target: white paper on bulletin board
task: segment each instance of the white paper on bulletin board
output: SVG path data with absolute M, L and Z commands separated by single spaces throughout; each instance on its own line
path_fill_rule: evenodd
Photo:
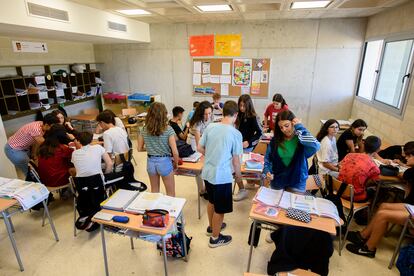
M 219 93 L 223 96 L 228 96 L 229 94 L 229 84 L 221 84 L 221 93 Z
M 48 51 L 47 44 L 43 42 L 38 42 L 18 41 L 14 41 L 13 39 L 12 43 L 13 51 L 16 52 L 22 52 L 41 53 L 48 53 Z

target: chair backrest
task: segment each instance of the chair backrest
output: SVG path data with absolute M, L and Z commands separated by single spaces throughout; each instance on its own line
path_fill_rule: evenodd
M 38 174 L 36 163 L 35 165 L 34 161 L 30 160 L 28 165 L 29 171 L 29 172 L 31 175 L 31 176 L 36 182 L 41 183 L 42 183 L 40 177 L 39 172 Z
M 83 110 L 83 114 L 94 115 L 98 115 L 99 113 L 99 109 L 95 108 L 88 108 Z
M 122 159 L 121 158 L 121 154 L 116 154 L 114 158 L 114 165 L 115 167 L 123 163 Z M 129 153 L 130 151 L 123 153 L 125 160 L 130 160 L 129 155 Z M 132 159 L 132 156 L 131 157 Z
M 125 116 L 133 116 L 137 115 L 137 111 L 136 108 L 125 108 L 127 109 L 122 109 L 122 115 Z
M 352 204 L 353 202 L 354 194 L 353 185 L 347 184 L 345 191 L 343 192 L 342 196 L 351 199 L 349 200 Z M 340 188 L 342 183 L 346 183 L 344 182 L 343 182 L 334 177 L 330 177 L 332 178 L 332 187 L 334 192 L 337 192 Z

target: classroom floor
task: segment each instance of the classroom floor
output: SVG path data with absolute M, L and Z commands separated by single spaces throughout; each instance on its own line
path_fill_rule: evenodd
M 60 242 L 55 242 L 49 224 L 41 228 L 41 213 L 36 212 L 17 214 L 13 216 L 13 222 L 16 230 L 15 237 L 25 268 L 25 272 L 20 272 L 8 237 L 2 221 L 0 228 L 0 275 L 104 275 L 104 267 L 102 253 L 101 238 L 98 230 L 93 233 L 80 232 L 77 237 L 73 237 L 73 224 L 72 199 L 55 201 L 50 204 L 50 211 L 60 238 Z M 197 214 L 197 207 L 196 186 L 194 178 L 182 176 L 176 176 L 176 196 L 187 198 L 187 203 L 184 209 L 186 222 L 186 232 L 192 238 L 188 264 L 181 260 L 168 260 L 168 267 L 170 275 L 242 275 L 246 269 L 249 249 L 247 240 L 251 222 L 248 215 L 255 191 L 249 191 L 249 199 L 241 202 L 234 203 L 234 212 L 224 217 L 228 226 L 224 233 L 233 235 L 233 240 L 230 245 L 213 249 L 208 247 L 208 237 L 204 234 L 207 226 L 206 202 L 202 199 L 202 217 L 198 221 Z M 107 249 L 110 275 L 163 275 L 163 258 L 155 248 L 155 244 L 139 240 L 135 240 L 135 249 L 131 251 L 129 239 L 117 235 L 106 233 Z M 336 240 L 334 253 L 330 260 L 330 275 L 398 275 L 398 271 L 395 267 L 389 271 L 387 267 L 398 235 L 396 231 L 392 236 L 384 239 L 379 248 L 375 260 L 354 255 L 343 250 L 342 257 L 338 256 Z M 266 274 L 267 263 L 274 249 L 274 245 L 266 243 L 265 236 L 262 231 L 259 245 L 254 251 L 251 268 L 251 272 Z M 137 161 L 136 172 L 136 177 L 149 185 L 148 177 L 146 173 L 146 153 L 134 153 Z

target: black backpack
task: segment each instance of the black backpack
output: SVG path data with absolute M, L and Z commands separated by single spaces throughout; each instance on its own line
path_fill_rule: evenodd
M 119 188 L 130 190 L 138 190 L 141 192 L 146 190 L 148 186 L 144 183 L 135 179 L 134 174 L 135 170 L 133 165 L 131 161 L 132 157 L 133 151 L 131 148 L 128 152 L 128 159 L 125 158 L 125 154 L 120 154 L 119 156 L 122 162 L 122 170 L 120 174 L 120 175 L 124 177 L 123 180 L 120 181 L 115 184 L 117 190 Z M 139 183 L 140 187 L 138 188 L 133 185 L 130 185 L 130 183 Z M 113 174 L 117 174 L 119 173 L 115 173 Z
M 334 203 L 337 208 L 339 217 L 343 220 L 344 224 L 341 226 L 342 234 L 345 234 L 347 224 L 353 211 L 353 209 L 351 209 L 349 213 L 348 218 L 346 218 L 344 213 L 341 198 L 342 195 L 346 189 L 347 185 L 346 183 L 342 182 L 339 189 L 335 195 L 333 192 L 332 180 L 330 176 L 329 177 L 326 185 L 327 189 L 327 193 L 325 190 L 321 190 L 322 195 L 325 199 L 329 200 Z M 337 235 L 339 235 L 339 227 L 336 228 L 337 232 Z
M 177 140 L 176 142 L 177 146 L 178 154 L 179 152 L 179 157 L 182 158 L 188 157 L 196 152 L 192 149 L 191 145 L 187 144 L 186 142 L 181 140 Z

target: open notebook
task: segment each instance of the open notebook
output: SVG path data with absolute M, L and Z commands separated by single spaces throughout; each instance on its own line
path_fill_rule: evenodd
M 182 158 L 183 163 L 184 162 L 188 162 L 195 163 L 199 161 L 199 160 L 202 156 L 202 154 L 198 152 L 196 152 L 191 155 L 187 157 Z
M 0 178 L 0 197 L 10 197 L 18 200 L 23 209 L 26 210 L 30 209 L 30 208 L 48 198 L 49 192 L 45 185 L 41 184 L 42 183 L 29 182 L 17 179 Z
M 124 211 L 127 206 L 138 196 L 139 192 L 137 191 L 133 191 L 121 189 L 119 189 L 110 197 L 106 200 L 101 203 L 101 207 L 105 209 L 108 209 L 118 211 Z
M 311 214 L 317 215 L 323 217 L 328 217 L 334 219 L 339 225 L 341 222 L 337 208 L 334 203 L 326 199 L 318 198 L 311 196 L 296 194 L 281 190 L 274 190 L 269 188 L 261 187 L 256 195 L 254 199 L 260 205 L 265 205 L 273 207 L 278 207 L 284 209 L 293 208 L 302 210 L 307 212 Z M 259 208 L 263 206 L 259 206 Z

